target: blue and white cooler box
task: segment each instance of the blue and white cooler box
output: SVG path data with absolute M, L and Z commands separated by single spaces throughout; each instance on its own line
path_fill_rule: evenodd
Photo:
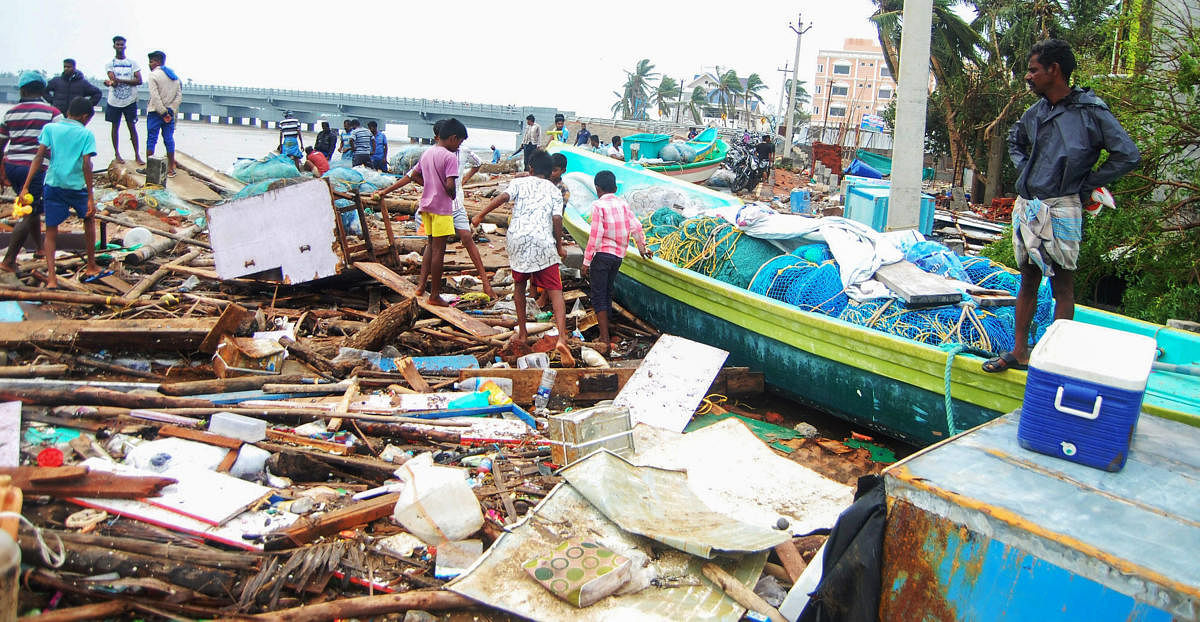
M 1031 354 L 1024 398 L 1018 429 L 1018 441 L 1024 448 L 1108 471 L 1119 471 L 1125 464 L 1151 367 L 1156 357 L 1157 345 L 1153 338 L 1069 320 L 1057 320 L 1050 326 Z

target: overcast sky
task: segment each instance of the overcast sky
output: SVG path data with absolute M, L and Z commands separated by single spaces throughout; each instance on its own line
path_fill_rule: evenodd
M 818 49 L 838 49 L 845 37 L 874 37 L 870 0 L 718 2 L 714 1 L 502 2 L 307 1 L 281 2 L 210 0 L 203 2 L 39 0 L 6 12 L 4 34 L 0 38 L 0 70 L 38 68 L 57 74 L 63 57 L 74 57 L 87 75 L 99 75 L 112 55 L 111 36 L 121 34 L 129 39 L 129 56 L 145 65 L 146 53 L 160 48 L 181 78 L 206 83 L 448 99 L 481 103 L 556 107 L 587 116 L 606 116 L 627 71 L 644 57 L 675 79 L 688 78 L 713 64 L 735 69 L 741 77 L 757 71 L 771 89 L 764 97 L 771 107 L 778 105 L 783 66 L 793 60 L 795 38 L 790 28 L 800 10 L 813 26 L 803 39 L 799 77 L 811 86 Z

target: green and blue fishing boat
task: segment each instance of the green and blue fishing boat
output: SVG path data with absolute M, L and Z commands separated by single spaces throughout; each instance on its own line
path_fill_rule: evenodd
M 981 371 L 982 358 L 866 327 L 798 307 L 700 274 L 657 257 L 648 261 L 630 251 L 616 280 L 615 299 L 658 329 L 730 351 L 730 362 L 762 370 L 769 385 L 784 395 L 864 427 L 919 445 L 931 444 L 1020 407 L 1027 373 L 1016 369 L 994 374 Z M 740 205 L 739 199 L 628 163 L 622 163 L 556 143 L 548 149 L 568 157 L 568 171 L 591 176 L 604 169 L 614 172 L 620 189 L 664 183 L 708 205 Z M 1200 365 L 1200 335 L 1079 305 L 1074 319 L 1156 338 L 1162 363 L 1187 366 Z M 1150 376 L 1142 411 L 1200 427 L 1200 377 L 1157 370 Z M 564 215 L 565 228 L 581 246 L 587 243 L 590 228 L 583 211 L 588 206 L 573 202 Z

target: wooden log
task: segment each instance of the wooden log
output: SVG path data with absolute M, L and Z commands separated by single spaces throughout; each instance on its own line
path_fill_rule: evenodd
M 494 328 L 482 323 L 459 310 L 451 307 L 430 305 L 424 299 L 416 301 L 423 309 L 472 335 L 484 337 L 500 332 Z M 406 298 L 416 298 L 416 285 L 381 264 L 369 262 L 355 262 L 354 267 Z
M 198 248 L 193 250 L 163 266 L 161 266 L 152 273 L 146 276 L 125 295 L 129 298 L 135 300 L 144 294 L 159 281 L 171 272 L 170 265 L 186 265 L 202 253 Z
M 145 408 L 152 409 L 176 407 L 212 407 L 211 401 L 133 392 L 128 393 L 95 387 L 85 387 L 74 389 L 0 388 L 0 400 L 9 401 L 20 401 L 27 404 L 50 406 L 73 405 L 118 406 L 128 408 Z
M 162 376 L 153 372 L 136 369 L 101 360 L 86 356 L 78 356 L 55 352 L 48 355 L 63 360 L 69 360 L 84 366 L 129 376 L 155 380 L 162 380 Z
M 119 225 L 130 229 L 140 227 L 145 229 L 156 235 L 160 236 L 167 239 L 202 248 L 208 250 L 212 250 L 211 244 L 201 241 L 191 239 L 191 235 L 199 231 L 199 227 L 190 226 L 184 230 L 186 233 L 175 233 L 162 229 L 133 222 L 126 219 L 101 213 L 97 213 L 96 218 L 102 221 Z
M 204 567 L 185 561 L 177 561 L 133 553 L 116 551 L 109 548 L 77 543 L 65 543 L 66 559 L 62 569 L 90 576 L 115 572 L 124 577 L 146 577 L 157 578 L 212 597 L 225 597 L 231 593 L 240 575 L 234 571 Z M 36 565 L 44 565 L 37 540 L 30 534 L 22 533 L 19 538 L 24 561 Z
M 68 370 L 68 366 L 64 364 L 45 364 L 37 365 L 0 366 L 0 378 L 21 378 L 44 377 L 59 377 L 66 374 Z
M 353 455 L 341 456 L 303 447 L 296 447 L 268 441 L 260 441 L 256 446 L 274 453 L 283 454 L 296 454 L 305 456 L 326 464 L 371 474 L 371 479 L 383 480 L 392 477 L 397 466 L 392 463 L 368 456 L 359 456 Z
M 260 554 L 244 552 L 223 551 L 204 546 L 182 546 L 177 544 L 153 542 L 140 539 L 89 534 L 58 530 L 43 530 L 43 534 L 53 539 L 50 535 L 56 536 L 65 542 L 82 544 L 147 555 L 162 559 L 194 563 L 218 568 L 237 569 L 252 569 L 258 566 L 262 558 Z
M 317 384 L 315 383 L 281 383 L 273 382 L 263 384 L 260 389 L 265 393 L 269 394 L 292 393 L 321 394 L 343 393 L 349 388 L 350 384 L 346 382 Z
M 372 351 L 379 351 L 383 346 L 392 342 L 396 336 L 410 329 L 418 314 L 419 308 L 414 299 L 408 298 L 398 303 L 392 304 L 382 311 L 363 328 L 346 341 L 346 347 L 355 348 Z
M 287 528 L 267 534 L 268 548 L 274 550 L 290 545 L 301 546 L 323 536 L 371 522 L 392 514 L 395 505 L 399 498 L 399 492 L 385 495 L 358 502 L 324 514 L 314 519 L 305 517 Z
M 151 242 L 123 256 L 121 262 L 131 265 L 137 265 L 161 253 L 165 253 L 177 244 L 178 240 L 164 236 L 156 235 Z M 183 229 L 179 233 L 170 235 L 179 237 L 188 238 L 201 230 L 198 226 L 193 225 Z M 175 266 L 176 270 L 184 266 Z
M 84 622 L 92 620 L 101 620 L 115 617 L 133 608 L 129 603 L 118 600 L 110 600 L 98 603 L 43 611 L 35 616 L 24 616 L 20 620 L 31 622 Z
M 119 347 L 130 350 L 193 350 L 217 321 L 213 318 L 185 318 L 181 319 L 145 319 L 96 321 L 92 320 L 27 320 L 22 322 L 8 323 L 0 334 L 0 348 L 26 347 L 33 345 L 48 347 L 72 346 L 84 348 L 102 348 Z
M 768 616 L 772 622 L 787 622 L 786 618 L 777 610 L 730 574 L 712 562 L 707 562 L 700 568 L 707 578 L 725 591 L 726 595 L 742 606 Z
M 265 384 L 282 383 L 300 383 L 317 379 L 305 375 L 279 375 L 275 376 L 253 376 L 197 381 L 192 381 L 168 383 L 160 385 L 159 392 L 171 396 L 183 396 L 255 390 L 261 389 Z
M 159 436 L 180 438 L 184 439 L 237 451 L 243 444 L 242 440 L 208 432 L 172 425 L 161 425 L 158 432 Z
M 58 302 L 91 305 L 122 306 L 128 306 L 134 303 L 134 299 L 126 297 L 43 289 L 32 289 L 0 287 L 0 300 L 34 301 L 41 302 Z
M 256 615 L 255 619 L 277 622 L 322 622 L 340 619 L 350 619 L 404 612 L 409 610 L 440 611 L 474 606 L 478 604 L 468 598 L 453 592 L 442 590 L 434 591 L 413 591 L 336 600 L 318 604 L 313 604 Z
M 792 542 L 788 541 L 776 546 L 774 550 L 778 556 L 787 574 L 788 581 L 794 584 L 806 567 L 807 565 L 800 553 Z
M 281 442 L 304 446 L 338 455 L 346 455 L 350 453 L 350 448 L 345 445 L 272 429 L 268 428 L 266 432 L 267 438 L 273 441 Z
M 661 334 L 658 330 L 638 318 L 613 300 L 612 305 L 613 310 L 617 312 L 621 317 L 631 322 L 633 325 L 646 332 L 651 336 L 657 336 Z
M 278 342 L 286 348 L 293 355 L 298 359 L 318 370 L 340 378 L 345 375 L 346 370 L 340 367 L 329 359 L 321 355 L 307 346 L 285 336 L 279 338 Z
M 462 435 L 448 431 L 424 429 L 407 423 L 403 424 L 368 421 L 359 421 L 358 425 L 363 432 L 369 435 L 403 439 L 407 441 L 415 441 L 453 443 L 459 443 Z M 431 420 L 429 424 L 435 424 Z
M 420 393 L 427 393 L 431 391 L 429 386 L 416 367 L 411 357 L 404 357 L 398 361 L 399 371 L 406 380 L 411 388 Z

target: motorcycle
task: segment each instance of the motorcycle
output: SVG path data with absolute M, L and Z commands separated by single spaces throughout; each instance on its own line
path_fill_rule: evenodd
M 757 155 L 756 150 L 751 146 L 734 143 L 729 149 L 726 160 L 726 166 L 733 174 L 733 181 L 730 186 L 732 191 L 736 193 L 744 189 L 752 188 L 762 180 L 770 168 L 770 163 Z

